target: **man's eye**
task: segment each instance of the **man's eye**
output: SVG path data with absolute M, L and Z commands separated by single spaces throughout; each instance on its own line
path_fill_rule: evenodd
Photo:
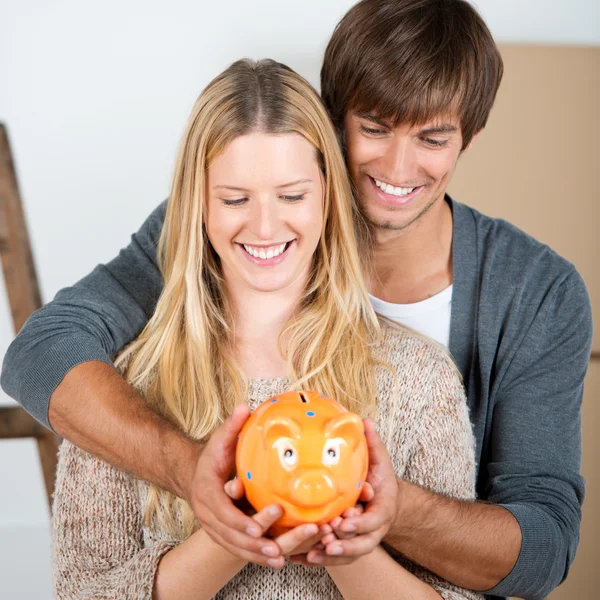
M 305 194 L 301 194 L 299 195 L 287 195 L 281 196 L 281 198 L 287 201 L 292 202 L 303 200 L 305 196 Z
M 222 199 L 223 204 L 227 206 L 235 206 L 243 204 L 247 199 L 247 198 L 243 197 L 245 198 L 233 199 Z
M 360 130 L 364 133 L 368 134 L 369 135 L 378 135 L 383 134 L 386 132 L 382 129 L 370 128 L 360 124 Z
M 447 145 L 448 141 L 446 140 L 438 140 L 430 138 L 424 138 L 424 141 L 428 144 L 435 147 L 443 147 Z

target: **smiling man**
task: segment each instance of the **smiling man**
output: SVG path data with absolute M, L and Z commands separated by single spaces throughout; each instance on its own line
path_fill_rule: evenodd
M 326 51 L 322 73 L 322 95 L 346 150 L 347 162 L 365 216 L 373 228 L 375 243 L 371 260 L 370 289 L 375 310 L 447 345 L 464 377 L 476 446 L 478 502 L 459 502 L 397 479 L 397 495 L 373 478 L 375 495 L 362 516 L 346 519 L 340 529 L 356 537 L 331 541 L 325 551 L 313 551 L 298 561 L 331 566 L 347 563 L 383 542 L 389 552 L 404 555 L 459 586 L 486 591 L 490 598 L 512 595 L 542 599 L 566 577 L 578 544 L 584 484 L 579 472 L 581 450 L 580 407 L 591 342 L 591 308 L 584 284 L 572 264 L 506 222 L 486 217 L 445 195 L 458 160 L 486 124 L 502 75 L 502 61 L 488 29 L 470 4 L 463 0 L 364 0 L 351 9 L 337 27 Z M 152 313 L 163 283 L 156 265 L 156 245 L 164 218 L 164 204 L 154 212 L 117 258 L 96 270 L 32 316 L 6 354 L 2 378 L 2 387 L 42 422 L 79 446 L 122 468 L 169 488 L 190 501 L 204 528 L 237 545 L 246 558 L 264 564 L 278 552 L 266 539 L 246 533 L 250 521 L 227 502 L 215 508 L 210 502 L 227 473 L 214 471 L 224 449 L 193 444 L 156 416 L 112 368 L 111 356 L 139 333 Z M 266 254 L 251 248 L 256 260 L 274 260 Z
M 578 544 L 584 483 L 580 475 L 581 443 L 580 406 L 591 344 L 592 326 L 589 299 L 582 279 L 570 263 L 506 222 L 486 217 L 446 196 L 446 190 L 462 152 L 467 151 L 486 123 L 503 74 L 502 60 L 487 27 L 470 4 L 462 0 L 363 0 L 351 9 L 337 27 L 327 47 L 321 77 L 322 96 L 345 145 L 348 166 L 363 212 L 375 232 L 370 289 L 375 310 L 431 337 L 448 347 L 463 375 L 476 442 L 478 503 L 459 502 L 398 480 L 400 503 L 384 541 L 392 548 L 452 582 L 496 596 L 543 598 L 566 577 Z M 332 563 L 334 552 L 348 558 L 363 551 L 380 531 L 383 511 L 371 510 L 371 517 L 348 519 L 341 528 L 363 535 L 328 544 L 326 562 Z

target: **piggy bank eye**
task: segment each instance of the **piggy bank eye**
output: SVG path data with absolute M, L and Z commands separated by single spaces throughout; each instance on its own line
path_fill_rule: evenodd
M 340 456 L 339 445 L 330 441 L 324 448 L 323 452 L 322 463 L 328 466 L 332 466 L 339 463 Z
M 293 467 L 297 464 L 298 458 L 297 452 L 289 445 L 282 445 L 279 449 L 280 457 L 281 461 L 284 466 L 289 468 Z

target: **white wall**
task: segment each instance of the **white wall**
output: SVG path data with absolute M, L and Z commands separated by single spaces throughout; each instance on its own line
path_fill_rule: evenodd
M 551 44 L 572 45 L 600 45 L 600 2 L 596 0 L 471 0 L 483 16 L 498 42 L 509 43 Z
M 238 57 L 273 57 L 290 65 L 317 85 L 321 57 L 330 32 L 353 0 L 230 0 L 226 2 L 113 0 L 95 3 L 66 0 L 0 0 L 0 120 L 8 125 L 44 300 L 49 300 L 60 289 L 86 274 L 96 263 L 111 259 L 154 206 L 166 197 L 175 151 L 188 113 L 198 93 L 211 78 Z M 0 447 L 0 596 L 15 598 L 48 598 L 48 554 L 43 551 L 32 560 L 28 540 L 15 549 L 15 540 L 38 539 L 38 548 L 48 548 L 48 515 L 33 445 L 28 442 L 1 442 Z M 476 3 L 499 41 L 600 45 L 600 4 L 599 0 L 480 0 Z M 19 566 L 33 560 L 42 576 L 40 587 L 26 591 Z M 5 299 L 0 297 L 0 354 L 12 337 Z

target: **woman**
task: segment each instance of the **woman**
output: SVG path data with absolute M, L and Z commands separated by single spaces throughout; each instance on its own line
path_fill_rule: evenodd
M 333 128 L 313 88 L 285 66 L 268 61 L 238 61 L 208 85 L 193 109 L 178 159 L 159 248 L 165 288 L 146 330 L 116 359 L 116 365 L 157 411 L 196 440 L 208 439 L 237 405 L 246 403 L 253 408 L 270 396 L 291 388 L 318 390 L 364 416 L 374 415 L 397 475 L 458 498 L 474 497 L 473 441 L 459 374 L 443 351 L 399 327 L 379 323 L 369 303 L 359 258 L 369 238 L 359 219 Z M 139 481 L 65 442 L 61 449 L 53 513 L 56 593 L 59 598 L 271 598 L 440 598 L 479 598 L 477 594 L 459 589 L 379 548 L 348 566 L 322 568 L 288 564 L 278 571 L 242 561 L 214 542 L 195 522 L 190 506 L 166 492 Z M 320 533 L 315 524 L 294 529 L 276 540 L 288 556 L 306 552 L 318 542 Z M 254 516 L 265 532 L 279 515 L 268 507 Z

